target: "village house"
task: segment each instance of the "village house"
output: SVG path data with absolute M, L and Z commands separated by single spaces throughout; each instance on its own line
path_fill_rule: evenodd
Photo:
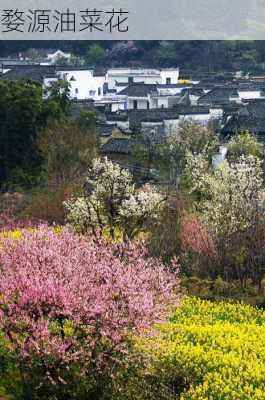
M 236 111 L 231 113 L 227 112 L 224 116 L 222 129 L 221 132 L 223 136 L 230 136 L 240 132 L 247 131 L 252 133 L 258 136 L 260 140 L 264 141 L 265 137 L 265 99 L 254 99 L 256 100 L 251 100 L 247 103 L 243 105 Z
M 65 80 L 69 83 L 70 87 L 70 97 L 77 100 L 88 99 L 98 100 L 102 98 L 104 89 L 105 80 L 105 76 L 94 73 L 94 70 L 90 69 L 86 67 L 57 67 L 56 70 L 57 78 Z
M 110 131 L 107 125 L 112 125 L 122 132 L 128 134 L 136 132 L 147 132 L 156 131 L 164 138 L 176 132 L 183 123 L 189 121 L 205 126 L 214 120 L 216 126 L 225 135 L 230 135 L 242 130 L 248 130 L 265 138 L 265 80 L 238 79 L 231 81 L 212 80 L 193 82 L 189 81 L 180 83 L 178 68 L 172 69 L 113 68 L 99 73 L 88 67 L 83 67 L 48 65 L 33 63 L 14 63 L 9 64 L 5 62 L 2 66 L 0 80 L 17 80 L 21 79 L 37 81 L 45 88 L 59 79 L 66 80 L 70 86 L 70 96 L 73 102 L 79 102 L 79 106 L 83 107 L 88 102 L 93 102 L 93 106 L 105 116 L 105 132 Z M 57 51 L 51 54 L 62 55 Z
M 106 80 L 108 84 L 109 89 L 116 89 L 116 85 L 123 84 L 141 83 L 148 84 L 177 84 L 179 79 L 179 68 L 173 69 L 160 69 L 162 70 L 154 69 L 128 68 L 112 68 L 107 71 L 106 76 Z

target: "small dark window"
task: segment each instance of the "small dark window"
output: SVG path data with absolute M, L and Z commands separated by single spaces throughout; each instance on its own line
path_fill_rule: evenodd
M 171 79 L 172 78 L 168 77 L 166 79 L 166 84 L 169 85 L 171 84 Z
M 102 95 L 101 94 L 101 88 L 98 88 L 98 96 Z
M 148 100 L 147 102 L 147 108 L 149 111 L 150 108 L 150 104 Z
M 134 82 L 134 78 L 132 77 L 128 77 L 128 83 L 131 84 Z
M 79 90 L 78 92 L 78 88 L 75 88 L 75 93 L 78 94 Z
M 133 109 L 137 109 L 138 107 L 138 105 L 137 100 L 134 100 L 133 103 Z

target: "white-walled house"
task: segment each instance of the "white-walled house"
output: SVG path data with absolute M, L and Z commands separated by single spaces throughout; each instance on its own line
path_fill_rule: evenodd
M 85 99 L 90 99 L 97 100 L 102 98 L 103 94 L 105 79 L 105 75 L 99 76 L 94 76 L 93 70 L 87 69 L 77 68 L 67 69 L 63 68 L 62 70 L 58 69 L 58 76 L 62 79 L 67 80 L 70 84 L 70 94 L 71 98 L 80 100 Z
M 176 108 L 175 108 L 179 116 L 179 120 L 178 121 L 180 125 L 184 123 L 185 122 L 191 122 L 205 126 L 209 124 L 209 122 L 214 121 L 221 121 L 223 114 L 223 110 L 220 108 L 213 108 L 202 106 L 184 106 L 182 109 L 182 106 L 177 104 Z
M 57 67 L 56 70 L 55 76 L 51 77 L 47 76 L 44 80 L 44 86 L 48 86 L 50 82 L 55 81 L 59 79 L 66 80 L 70 85 L 70 96 L 72 99 L 81 100 L 90 99 L 95 100 L 100 100 L 103 96 L 105 80 L 105 75 L 94 75 L 94 71 L 92 69 L 76 67 Z
M 161 70 L 151 69 L 136 69 L 120 68 L 108 70 L 106 74 L 99 75 L 95 74 L 93 70 L 85 67 L 57 66 L 55 76 L 45 78 L 44 82 L 44 86 L 57 79 L 62 79 L 67 80 L 70 84 L 70 95 L 72 99 L 82 100 L 87 99 L 92 99 L 95 101 L 102 101 L 109 103 L 112 111 L 137 108 L 141 109 L 158 108 L 168 108 L 168 96 L 174 96 L 179 89 L 178 87 L 179 69 L 165 69 Z M 143 88 L 144 93 L 139 95 L 131 96 L 126 94 L 127 89 L 133 90 L 136 84 L 137 90 Z M 161 89 L 156 85 L 162 85 Z M 160 90 L 161 96 L 159 94 Z
M 250 100 L 255 99 L 264 98 L 264 92 L 263 94 L 261 90 L 245 90 L 239 89 L 238 92 L 240 100 Z
M 178 84 L 179 78 L 179 70 L 177 67 L 176 69 L 172 68 L 169 68 L 165 69 L 161 69 L 160 72 L 161 80 L 161 84 L 166 85 Z
M 117 96 L 113 96 L 105 96 L 102 98 L 98 100 L 95 100 L 95 106 L 107 106 L 107 107 L 109 110 L 109 112 L 114 113 L 118 111 L 122 111 L 126 110 L 127 106 L 127 99 L 125 98 L 123 99 Z
M 130 84 L 134 83 L 155 84 L 177 84 L 179 77 L 179 68 L 171 69 L 158 69 L 124 68 L 112 68 L 107 71 L 106 76 L 106 81 L 108 84 L 109 89 L 116 89 L 116 84 Z
M 133 83 L 128 86 L 116 95 L 118 99 L 125 101 L 127 110 L 140 109 L 144 110 L 151 108 L 151 100 L 150 96 L 153 94 L 157 94 L 157 89 L 156 84 Z
M 145 84 L 140 82 L 138 83 L 134 83 L 127 86 L 116 94 L 115 98 L 116 97 L 125 103 L 126 105 L 125 109 L 130 110 L 144 110 L 153 109 L 170 108 L 179 101 L 179 96 L 170 94 L 164 95 L 160 94 L 157 84 Z

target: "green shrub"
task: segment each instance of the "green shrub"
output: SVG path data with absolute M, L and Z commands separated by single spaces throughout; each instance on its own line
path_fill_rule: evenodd
M 80 184 L 77 182 L 71 182 L 73 183 L 65 184 L 61 185 L 55 188 L 43 187 L 45 188 L 35 188 L 35 190 L 31 192 L 26 194 L 23 205 L 21 206 L 20 217 L 29 219 L 33 221 L 43 221 L 49 224 L 64 224 L 66 215 L 66 212 L 64 207 L 63 202 L 67 200 L 72 196 L 80 191 Z
M 243 288 L 240 282 L 235 280 L 229 282 L 225 281 L 220 277 L 214 280 L 208 279 L 201 279 L 196 276 L 186 277 L 188 276 L 182 276 L 181 282 L 182 290 L 187 294 L 191 296 L 195 296 L 205 300 L 215 300 L 219 301 L 222 300 L 241 301 L 248 304 L 264 307 L 263 306 L 265 302 L 264 289 L 264 285 L 262 285 L 262 291 L 260 294 L 258 286 L 254 284 L 251 280 L 247 280 L 245 285 Z

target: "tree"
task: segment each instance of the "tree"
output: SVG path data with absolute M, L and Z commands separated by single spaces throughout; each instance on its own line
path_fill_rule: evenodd
M 221 276 L 225 281 L 237 280 L 245 287 L 248 279 L 250 279 L 261 288 L 261 282 L 264 276 L 264 240 L 265 236 L 264 225 L 264 187 L 262 165 L 262 161 L 252 156 L 242 156 L 234 163 L 223 162 L 217 169 L 211 167 L 201 155 L 196 157 L 192 156 L 188 159 L 187 172 L 190 178 L 189 185 L 189 192 L 193 197 L 195 209 L 202 222 L 193 235 L 199 246 L 191 243 L 191 247 L 196 254 L 196 272 L 199 276 L 215 279 Z M 203 238 L 203 243 L 199 238 Z
M 1 184 L 17 184 L 31 187 L 35 182 L 40 170 L 41 160 L 36 141 L 37 135 L 39 131 L 47 126 L 48 121 L 56 119 L 63 115 L 68 111 L 70 103 L 67 86 L 56 83 L 52 84 L 50 88 L 51 89 L 50 96 L 44 100 L 42 87 L 38 83 L 29 81 L 0 81 L 0 92 L 1 96 L 0 103 L 0 159 L 1 163 L 0 178 Z
M 159 145 L 153 146 L 152 159 L 153 163 L 153 167 L 159 171 L 161 177 L 175 183 L 179 182 L 182 173 L 185 168 L 188 154 L 203 154 L 210 161 L 219 143 L 218 138 L 215 133 L 210 127 L 206 127 L 193 123 L 189 121 L 182 124 L 178 130 L 173 134 L 163 143 Z
M 232 137 L 227 146 L 228 152 L 227 156 L 228 156 L 229 161 L 236 162 L 237 159 L 242 156 L 249 156 L 251 155 L 255 157 L 262 158 L 264 153 L 264 149 L 262 144 L 258 142 L 255 136 L 248 132 L 242 132 Z
M 69 62 L 68 58 L 63 56 L 60 56 L 56 58 L 56 65 L 61 66 L 66 66 L 70 63 Z
M 45 119 L 43 119 L 43 109 L 42 90 L 41 86 L 33 82 L 19 81 L 0 81 L 0 159 L 1 163 L 0 178 L 2 184 L 9 181 L 17 182 L 21 181 L 29 183 L 34 175 L 38 174 L 39 162 L 39 157 L 37 152 L 35 140 L 38 128 L 45 124 Z
M 68 81 L 60 79 L 56 81 L 50 82 L 50 84 L 46 87 L 44 92 L 49 101 L 50 106 L 51 104 L 55 106 L 56 110 L 59 115 L 63 114 L 64 115 L 68 114 L 70 109 L 71 104 L 70 97 L 70 84 Z
M 85 57 L 86 63 L 90 65 L 101 65 L 104 59 L 105 55 L 105 50 L 99 45 L 101 44 L 93 43 L 89 48 Z
M 207 162 L 200 156 L 190 156 L 188 161 L 187 172 L 191 179 L 190 184 L 190 193 L 195 195 L 195 201 L 196 207 L 206 222 L 216 233 L 228 236 L 237 231 L 241 231 L 250 226 L 254 216 L 263 204 L 264 198 L 263 173 L 260 160 L 252 156 L 247 157 L 243 156 L 238 159 L 236 163 L 230 164 L 226 161 L 217 168 L 207 168 Z
M 195 155 L 196 154 L 202 153 L 206 154 L 209 159 L 211 159 L 211 157 L 216 150 L 219 143 L 218 138 L 214 131 L 210 127 L 206 127 L 189 121 L 188 122 L 184 122 L 172 140 L 173 143 L 179 144 L 185 147 L 185 150 Z
M 42 159 L 42 169 L 44 180 L 49 184 L 53 184 L 57 186 L 64 185 L 79 178 L 85 171 L 97 154 L 98 147 L 95 123 L 95 114 L 92 112 L 82 116 L 78 120 L 74 121 L 63 118 L 56 121 L 52 121 L 45 129 L 39 132 L 37 142 Z
M 179 194 L 174 194 L 173 191 L 166 194 L 166 200 L 159 217 L 153 224 L 150 224 L 148 239 L 147 241 L 150 254 L 153 256 L 163 260 L 167 265 L 171 264 L 173 260 L 181 254 L 181 237 L 182 225 L 183 203 Z
M 88 170 L 84 192 L 82 197 L 66 202 L 66 208 L 68 211 L 68 220 L 78 231 L 85 232 L 90 230 L 94 231 L 99 227 L 102 231 L 105 227 L 109 228 L 111 236 L 115 237 L 115 228 L 122 230 L 127 237 L 132 238 L 145 228 L 149 220 L 156 219 L 160 208 L 163 203 L 163 197 L 152 189 L 147 192 L 143 190 L 136 190 L 131 174 L 125 169 L 105 158 L 104 160 L 96 159 L 93 162 L 92 167 Z
M 153 322 L 162 320 L 166 314 L 169 305 L 177 303 L 176 287 L 177 281 L 175 276 L 164 269 L 160 262 L 146 257 L 146 251 L 143 247 L 112 245 L 102 242 L 96 242 L 90 237 L 81 237 L 63 229 L 59 234 L 48 228 L 42 227 L 37 230 L 24 232 L 20 240 L 6 239 L 1 241 L 0 252 L 1 273 L 0 278 L 0 328 L 12 358 L 16 379 L 5 381 L 8 390 L 13 387 L 13 394 L 16 399 L 70 399 L 93 400 L 119 398 L 119 387 L 116 394 L 111 397 L 111 392 L 123 374 L 130 380 L 130 372 L 141 359 L 133 349 L 133 336 L 146 332 Z

